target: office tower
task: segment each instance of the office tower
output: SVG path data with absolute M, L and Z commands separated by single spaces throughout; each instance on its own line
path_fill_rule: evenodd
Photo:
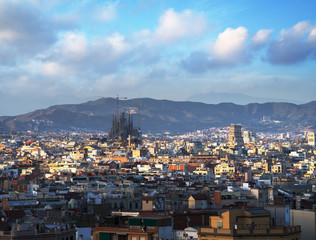
M 243 137 L 244 143 L 255 143 L 257 141 L 256 132 L 252 131 L 244 131 Z
M 307 136 L 308 140 L 308 145 L 315 147 L 315 132 L 309 132 Z
M 233 124 L 232 124 L 230 128 L 230 131 L 228 139 L 228 143 L 230 147 L 240 147 L 244 145 L 244 143 L 241 131 L 241 125 Z

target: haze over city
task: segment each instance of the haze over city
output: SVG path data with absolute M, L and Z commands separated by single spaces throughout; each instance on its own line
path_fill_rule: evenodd
M 315 79 L 316 33 L 315 1 L 210 1 L 206 0 L 194 1 L 88 1 L 58 1 L 17 0 L 0 2 L 0 103 L 0 115 L 17 115 L 56 104 L 79 103 L 104 97 L 114 97 L 118 94 L 129 98 L 140 97 L 150 97 L 158 99 L 185 100 L 195 95 L 211 92 L 219 93 L 242 94 L 264 98 L 286 100 L 297 103 L 304 103 L 315 100 L 316 83 Z

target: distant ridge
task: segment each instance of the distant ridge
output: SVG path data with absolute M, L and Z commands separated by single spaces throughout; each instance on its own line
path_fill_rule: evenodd
M 136 98 L 138 99 L 120 100 L 119 105 L 121 110 L 127 109 L 136 109 L 138 104 L 141 104 L 141 129 L 144 131 L 150 131 L 169 130 L 175 132 L 181 132 L 220 126 L 227 126 L 232 123 L 237 122 L 254 129 L 265 131 L 274 130 L 301 130 L 307 127 L 315 129 L 316 123 L 316 101 L 299 105 L 291 103 L 274 102 L 266 103 L 253 103 L 245 105 L 239 105 L 231 103 L 209 104 L 188 101 L 184 102 L 164 100 L 157 100 L 149 98 Z M 7 117 L 0 117 L 0 131 L 18 130 L 19 131 L 31 130 L 46 131 L 58 131 L 62 130 L 71 131 L 109 131 L 112 121 L 112 116 L 116 108 L 116 99 L 112 98 L 102 98 L 100 99 L 79 104 L 73 104 L 57 105 L 22 115 Z M 277 120 L 277 124 L 263 123 L 258 122 L 265 116 L 269 116 L 272 120 Z M 137 122 L 135 114 L 135 123 Z
M 270 98 L 256 97 L 238 93 L 234 94 L 230 93 L 225 93 L 209 92 L 207 93 L 203 93 L 192 96 L 187 99 L 189 101 L 197 102 L 201 102 L 211 104 L 217 104 L 227 102 L 244 105 L 246 104 L 253 103 L 258 103 L 277 102 L 285 102 L 297 104 L 302 104 L 304 103 L 294 100 L 284 99 Z

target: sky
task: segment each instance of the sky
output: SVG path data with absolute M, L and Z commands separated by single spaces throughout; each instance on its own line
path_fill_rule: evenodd
M 128 0 L 108 1 L 86 0 L 52 0 L 48 1 L 32 0 L 0 0 L 0 116 L 21 114 L 57 104 L 78 103 L 95 100 L 102 97 L 113 97 L 120 96 L 130 98 L 147 97 L 183 101 L 196 94 L 212 92 L 239 93 L 259 97 L 289 99 L 305 103 L 316 99 L 316 0 L 310 0 L 170 0 Z

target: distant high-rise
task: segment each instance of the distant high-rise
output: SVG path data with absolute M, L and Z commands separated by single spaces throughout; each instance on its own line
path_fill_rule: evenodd
M 228 143 L 230 147 L 240 147 L 244 145 L 244 143 L 241 130 L 241 125 L 233 124 L 232 124 L 230 128 L 230 131 L 228 139 Z
M 256 132 L 252 131 L 244 131 L 243 138 L 244 143 L 255 143 L 257 141 Z
M 308 140 L 308 145 L 315 147 L 316 143 L 315 136 L 315 132 L 309 132 L 307 136 Z

